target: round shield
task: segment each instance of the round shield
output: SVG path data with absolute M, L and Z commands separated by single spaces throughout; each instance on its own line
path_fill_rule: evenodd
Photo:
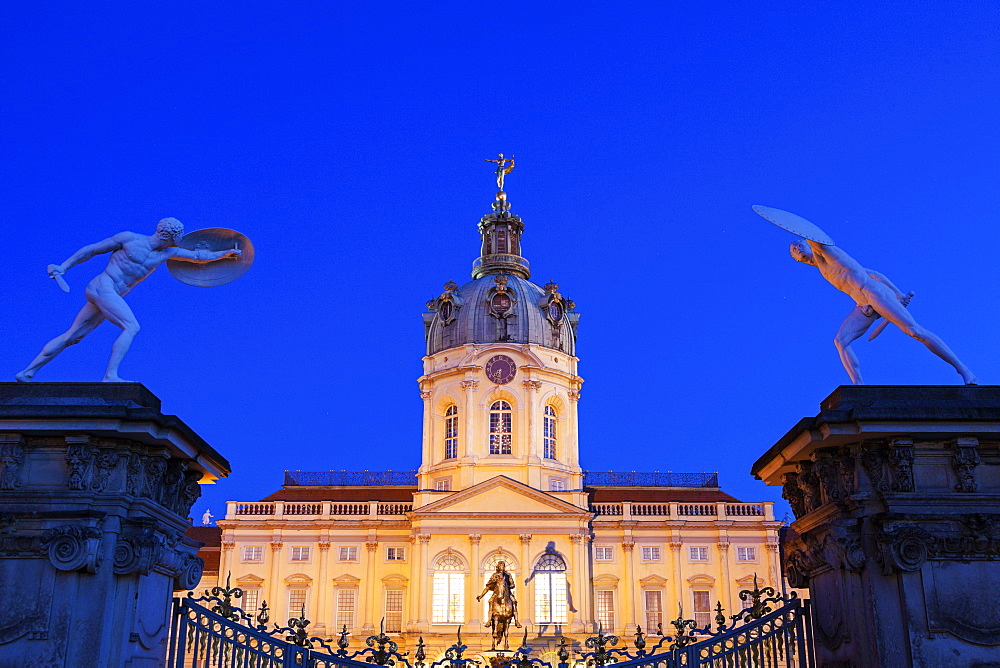
M 796 235 L 820 244 L 834 246 L 835 242 L 815 224 L 795 214 L 779 209 L 758 205 L 753 205 L 754 212 L 779 227 Z
M 199 250 L 218 251 L 238 249 L 242 252 L 239 258 L 229 257 L 209 262 L 192 262 L 175 259 L 167 260 L 168 271 L 177 279 L 186 284 L 201 287 L 209 287 L 223 285 L 241 277 L 254 262 L 254 247 L 250 240 L 242 234 L 234 230 L 223 228 L 207 228 L 188 233 L 176 244 L 180 247 L 189 250 Z

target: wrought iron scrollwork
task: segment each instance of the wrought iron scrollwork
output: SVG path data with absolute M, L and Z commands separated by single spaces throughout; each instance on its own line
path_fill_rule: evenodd
M 590 652 L 586 652 L 581 655 L 588 666 L 602 666 L 615 662 L 614 655 L 615 651 L 606 649 L 608 645 L 614 646 L 618 644 L 619 638 L 615 635 L 605 635 L 601 624 L 599 623 L 598 635 L 586 639 L 585 645 L 595 651 Z

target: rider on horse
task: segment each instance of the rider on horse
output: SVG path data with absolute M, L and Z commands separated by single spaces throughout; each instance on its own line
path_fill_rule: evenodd
M 514 586 L 513 577 L 505 570 L 505 562 L 501 561 L 497 563 L 495 572 L 486 584 L 482 594 L 476 597 L 479 602 L 487 592 L 492 592 L 489 608 L 489 620 L 484 626 L 494 628 L 494 650 L 497 641 L 501 639 L 496 631 L 500 630 L 506 645 L 506 628 L 512 618 L 516 628 L 522 628 L 517 618 L 517 602 L 513 594 Z

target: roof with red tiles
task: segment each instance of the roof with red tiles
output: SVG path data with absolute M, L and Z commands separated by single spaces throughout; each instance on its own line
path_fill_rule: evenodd
M 210 548 L 219 548 L 221 544 L 221 529 L 216 526 L 190 526 L 184 534 L 190 539 L 204 543 L 206 545 L 200 549 Z

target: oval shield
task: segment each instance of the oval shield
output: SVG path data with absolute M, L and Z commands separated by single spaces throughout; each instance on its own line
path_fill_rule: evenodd
M 775 208 L 758 205 L 752 205 L 754 212 L 781 228 L 796 235 L 820 244 L 833 246 L 835 243 L 832 238 L 811 222 L 795 214 Z
M 201 287 L 210 287 L 222 285 L 237 279 L 245 273 L 253 263 L 255 254 L 252 242 L 244 235 L 234 230 L 223 228 L 206 228 L 188 233 L 178 242 L 177 246 L 190 250 L 203 249 L 213 251 L 219 251 L 237 248 L 243 252 L 239 258 L 226 258 L 206 263 L 197 263 L 172 259 L 167 261 L 168 270 L 178 280 L 189 285 Z

